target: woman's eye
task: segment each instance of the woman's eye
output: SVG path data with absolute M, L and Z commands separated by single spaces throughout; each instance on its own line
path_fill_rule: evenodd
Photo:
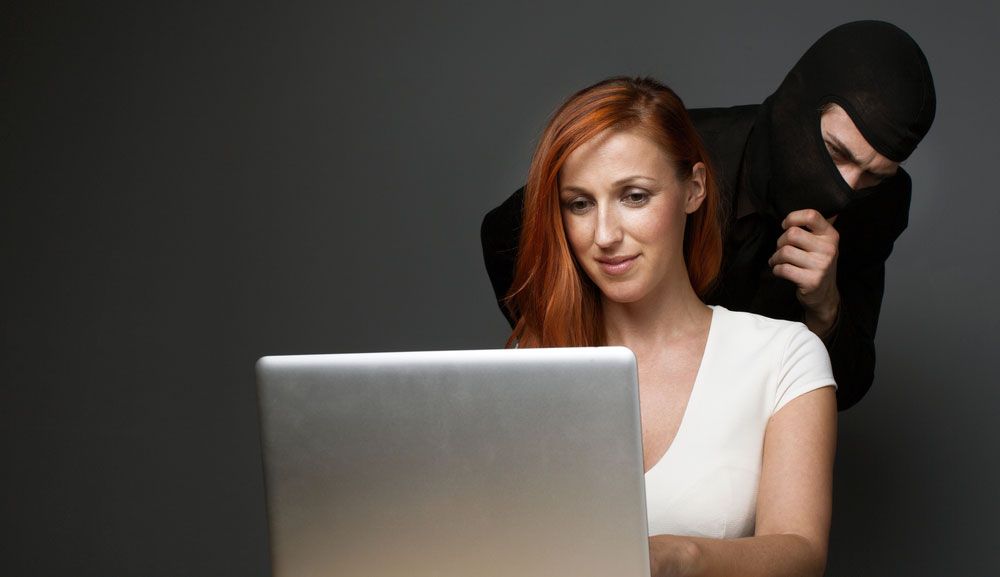
M 566 203 L 566 205 L 570 211 L 576 214 L 581 214 L 589 208 L 590 204 L 586 199 L 581 198 L 577 198 Z
M 643 204 L 648 200 L 649 196 L 647 192 L 639 190 L 629 190 L 623 197 L 623 203 L 633 206 L 638 206 Z

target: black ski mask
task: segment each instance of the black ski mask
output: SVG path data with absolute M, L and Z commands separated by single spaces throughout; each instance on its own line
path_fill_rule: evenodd
M 827 217 L 841 212 L 853 202 L 875 191 L 878 186 L 853 191 L 841 176 L 826 148 L 820 130 L 821 107 L 829 102 L 840 105 L 874 149 L 892 161 L 901 162 L 909 156 L 930 128 L 935 114 L 935 92 L 928 64 L 920 48 L 909 35 L 894 25 L 878 21 L 860 21 L 837 26 L 814 43 L 791 70 L 776 92 L 763 103 L 751 139 L 751 197 L 757 209 L 781 220 L 790 212 L 805 208 L 817 209 Z

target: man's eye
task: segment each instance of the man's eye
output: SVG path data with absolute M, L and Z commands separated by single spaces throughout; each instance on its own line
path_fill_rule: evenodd
M 844 156 L 836 149 L 827 143 L 826 146 L 828 153 L 835 162 L 841 163 L 846 160 Z

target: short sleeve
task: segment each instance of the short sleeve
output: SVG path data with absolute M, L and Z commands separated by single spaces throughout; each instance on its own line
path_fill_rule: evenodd
M 786 345 L 778 373 L 778 380 L 772 414 L 776 413 L 789 402 L 799 396 L 825 386 L 836 386 L 828 353 L 821 339 L 800 323 L 794 323 L 791 335 Z

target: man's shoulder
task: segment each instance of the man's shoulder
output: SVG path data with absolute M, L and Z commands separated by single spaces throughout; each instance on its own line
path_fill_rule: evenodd
M 732 135 L 733 133 L 747 135 L 755 121 L 760 105 L 753 104 L 718 108 L 698 108 L 688 110 L 693 123 L 703 139 L 709 140 L 714 136 L 721 134 Z
M 735 194 L 744 152 L 759 109 L 759 105 L 744 105 L 725 108 L 707 108 L 691 109 L 689 113 L 693 123 L 708 151 L 722 187 L 722 193 L 725 198 L 731 198 Z

